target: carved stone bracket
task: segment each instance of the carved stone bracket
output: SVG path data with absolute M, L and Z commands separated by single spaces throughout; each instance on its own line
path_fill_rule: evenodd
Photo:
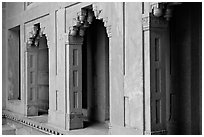
M 47 40 L 47 43 L 48 49 L 50 44 L 49 41 L 50 41 L 49 38 L 49 31 L 47 23 L 43 22 L 38 22 L 40 23 L 36 23 L 31 25 L 27 25 L 25 29 L 25 34 L 26 34 L 25 36 L 26 48 L 29 48 L 30 46 L 34 46 L 38 47 L 39 41 L 39 40 L 43 35 L 45 36 Z
M 27 45 L 30 46 L 36 46 L 36 48 L 39 44 L 39 41 L 43 34 L 43 32 L 41 28 L 40 29 L 40 25 L 36 24 L 38 25 L 34 25 L 29 33 L 29 35 L 27 39 Z
M 112 36 L 111 33 L 111 25 L 109 23 L 108 17 L 105 17 L 105 15 L 103 9 L 98 4 L 93 4 L 90 6 L 83 8 L 78 12 L 77 13 L 73 18 L 72 25 L 69 29 L 69 35 L 73 36 L 77 36 L 78 35 L 83 37 L 85 33 L 85 30 L 91 25 L 94 18 L 94 17 L 99 20 L 102 20 L 104 23 L 105 28 L 106 26 L 106 31 L 109 38 Z
M 87 8 L 88 9 L 83 8 L 85 9 L 81 9 L 80 12 L 77 13 L 76 17 L 74 17 L 72 22 L 74 23 L 72 24 L 73 26 L 69 28 L 69 35 L 73 36 L 77 36 L 78 35 L 82 37 L 85 35 L 85 31 L 90 25 L 90 23 L 91 25 L 94 18 L 94 14 L 91 10 Z

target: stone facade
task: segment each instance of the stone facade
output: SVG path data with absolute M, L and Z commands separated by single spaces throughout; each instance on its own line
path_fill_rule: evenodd
M 201 86 L 201 50 L 201 8 L 200 3 L 196 4 L 170 3 L 125 2 L 97 3 L 88 2 L 82 3 L 70 2 L 62 3 L 26 3 L 3 3 L 3 23 L 2 30 L 3 54 L 2 107 L 7 110 L 27 116 L 40 114 L 39 108 L 46 111 L 48 115 L 48 124 L 68 131 L 77 128 L 83 128 L 83 115 L 92 118 L 96 115 L 96 120 L 102 122 L 109 122 L 110 134 L 201 134 Z M 183 16 L 186 21 L 187 29 L 175 21 Z M 178 108 L 174 105 L 179 104 L 179 99 L 184 104 L 179 106 L 183 110 L 179 113 L 186 113 L 183 119 L 181 114 L 177 114 Z M 184 31 L 181 35 L 179 41 L 174 37 L 177 33 L 176 30 Z M 184 129 L 170 127 L 174 125 L 184 126 Z M 186 48 L 180 46 L 178 52 L 175 45 L 186 45 Z M 162 16 L 157 10 L 161 8 L 164 12 Z M 174 117 L 176 121 L 169 120 L 169 115 Z M 198 24 L 197 29 L 191 29 L 197 22 Z M 185 15 L 179 15 L 180 10 L 184 11 Z M 176 63 L 178 55 L 181 61 Z M 185 53 L 180 56 L 176 52 Z M 76 58 L 77 66 L 73 65 Z M 87 60 L 83 59 L 85 52 Z M 183 76 L 176 78 L 179 73 Z M 199 15 L 197 16 L 192 22 L 194 15 Z M 167 10 L 174 9 L 172 13 Z M 170 90 L 175 86 L 174 92 Z M 184 39 L 189 39 L 186 44 Z M 76 82 L 78 87 L 74 89 Z M 97 99 L 93 105 L 91 102 Z M 42 52 L 41 48 L 47 50 Z M 94 18 L 91 23 L 90 18 Z M 87 62 L 84 67 L 83 62 Z M 179 81 L 184 79 L 184 83 Z M 175 84 L 180 82 L 180 86 Z M 157 92 L 161 90 L 161 95 Z M 193 109 L 196 106 L 197 110 Z M 82 19 L 84 16 L 86 20 Z

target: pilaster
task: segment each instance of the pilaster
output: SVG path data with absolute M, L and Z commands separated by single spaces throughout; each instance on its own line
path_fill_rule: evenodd
M 152 109 L 155 105 L 153 101 L 154 90 L 152 88 L 153 86 L 152 81 L 155 76 L 155 74 L 154 76 L 155 70 L 152 69 L 156 66 L 154 66 L 154 59 L 153 59 L 155 52 L 154 54 L 155 47 L 154 47 L 156 43 L 155 39 L 156 39 L 162 42 L 161 46 L 163 46 L 162 49 L 168 45 L 168 32 L 167 34 L 168 28 L 168 22 L 165 18 L 161 17 L 157 17 L 150 13 L 148 14 L 150 15 L 144 15 L 142 19 L 143 35 L 144 56 L 144 107 L 145 111 L 144 120 L 144 134 L 152 134 L 153 128 L 155 131 L 155 127 L 160 127 L 159 130 L 161 125 L 159 125 L 159 126 L 152 121 L 155 117 L 155 116 Z M 163 133 L 167 131 L 164 130 L 160 130 L 159 133 Z M 161 54 L 164 55 L 164 51 L 161 51 Z M 164 95 L 164 99 L 166 102 L 166 98 Z M 165 128 L 165 125 L 162 126 Z M 164 58 L 161 60 L 165 60 Z M 162 111 L 162 115 L 164 114 Z M 165 92 L 167 91 L 162 91 Z M 164 110 L 165 112 L 165 107 Z
M 83 128 L 83 124 L 82 107 L 82 55 L 82 51 L 83 37 L 77 36 L 70 36 L 67 34 L 64 36 L 67 38 L 65 44 L 66 42 L 66 95 L 65 93 L 66 99 L 66 103 L 67 107 L 66 114 L 66 130 L 70 130 L 74 129 Z

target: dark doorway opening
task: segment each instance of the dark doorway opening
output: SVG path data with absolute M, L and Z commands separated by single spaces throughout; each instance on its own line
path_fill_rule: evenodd
M 196 2 L 198 3 L 183 3 L 180 5 L 174 7 L 173 17 L 170 21 L 170 83 L 169 97 L 170 103 L 170 113 L 168 117 L 168 134 L 201 134 L 202 120 L 202 97 L 201 99 L 202 87 L 201 83 L 202 79 L 201 77 L 202 69 L 202 37 L 202 3 Z
M 94 19 L 94 20 L 90 26 L 86 31 L 84 38 L 84 43 L 82 49 L 82 102 L 82 106 L 84 115 L 86 115 L 86 119 L 88 122 L 88 124 L 93 123 L 108 123 L 109 121 L 109 109 L 110 103 L 109 98 L 109 39 L 107 35 L 106 30 L 102 21 Z M 86 122 L 85 121 L 85 126 L 87 126 Z

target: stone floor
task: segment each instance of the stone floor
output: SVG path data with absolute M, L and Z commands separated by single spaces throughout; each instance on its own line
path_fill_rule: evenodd
M 3 125 L 2 126 L 2 135 L 16 135 L 16 129 L 7 124 Z
M 48 135 L 45 133 L 35 129 L 28 126 L 26 126 L 22 124 L 12 120 L 8 119 L 6 119 L 6 123 L 3 125 L 2 126 L 2 135 Z
M 2 134 L 5 135 L 46 135 L 46 133 L 44 133 L 30 127 L 26 126 L 23 125 L 11 120 L 9 120 L 9 121 L 6 125 L 2 125 Z M 95 123 L 93 124 L 88 126 L 83 129 L 74 130 L 70 131 L 67 131 L 66 135 L 107 135 L 109 134 L 108 130 L 103 123 Z
M 36 122 L 43 123 L 48 123 L 48 115 L 46 114 L 38 116 L 32 116 L 27 118 L 29 119 Z
M 125 127 L 116 126 L 116 125 L 109 127 L 109 122 L 103 123 L 91 123 L 85 119 L 84 120 L 84 128 L 82 129 L 77 129 L 69 131 L 61 129 L 55 126 L 48 123 L 48 115 L 43 115 L 31 117 L 26 117 L 23 115 L 17 113 L 11 112 L 7 110 L 3 110 L 2 113 L 2 119 L 4 124 L 2 124 L 2 130 L 4 134 L 14 134 L 13 129 L 15 129 L 15 134 L 20 135 L 70 135 L 120 135 L 141 135 L 144 133 L 141 131 L 136 129 Z
M 109 133 L 109 129 L 108 129 L 106 124 L 102 123 L 94 123 L 90 125 L 89 126 L 82 129 L 74 130 L 70 130 L 72 131 L 67 132 L 67 134 L 72 135 L 108 135 Z
M 43 130 L 35 128 L 31 126 L 29 126 L 33 124 L 26 125 L 22 123 L 19 122 L 20 120 L 16 119 L 18 118 L 13 118 L 13 120 L 10 118 L 4 118 L 1 120 L 5 122 L 2 123 L 2 134 L 5 135 L 45 135 L 50 133 L 43 132 Z M 108 135 L 109 133 L 109 128 L 107 123 L 91 123 L 87 121 L 84 121 L 84 127 L 83 129 L 79 129 L 68 131 L 61 131 L 62 134 L 69 135 Z M 17 114 L 13 114 L 13 117 L 21 117 L 21 121 L 27 121 L 29 122 L 27 123 L 33 123 L 37 125 L 40 125 L 44 127 L 44 131 L 46 129 L 52 129 L 57 131 L 55 132 L 60 132 L 58 128 L 57 130 L 57 127 L 53 127 L 53 126 L 48 124 L 48 117 L 47 115 L 43 115 L 30 117 L 25 117 L 21 115 Z M 6 112 L 9 113 L 11 112 Z M 51 132 L 50 134 L 52 134 Z M 17 120 L 14 120 L 15 119 Z

